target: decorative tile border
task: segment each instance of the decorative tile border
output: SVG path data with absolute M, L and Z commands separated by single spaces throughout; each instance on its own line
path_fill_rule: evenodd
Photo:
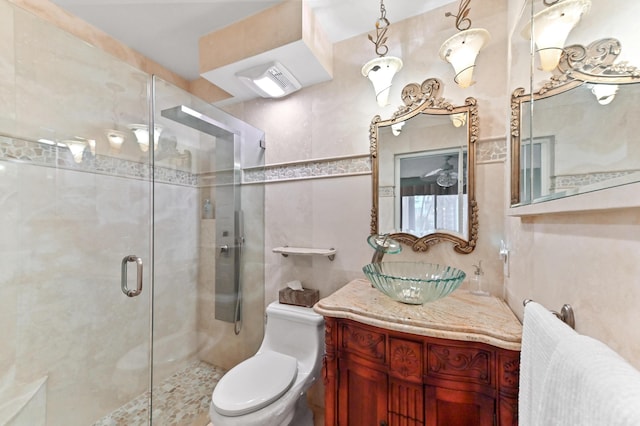
M 558 190 L 561 189 L 568 189 L 596 184 L 601 182 L 623 177 L 631 174 L 638 173 L 638 170 L 624 170 L 626 171 L 609 172 L 593 173 L 557 176 L 552 179 L 552 189 Z
M 101 155 L 86 155 L 81 163 L 75 163 L 68 148 L 54 145 L 5 137 L 0 136 L 0 159 L 22 161 L 36 165 L 139 179 L 149 179 L 150 165 L 143 163 Z M 329 158 L 268 165 L 263 168 L 250 168 L 243 170 L 242 182 L 246 184 L 265 183 L 369 174 L 372 170 L 370 156 L 368 154 L 354 156 Z M 211 185 L 213 176 L 210 172 L 201 176 L 196 174 L 171 168 L 155 166 L 154 171 L 155 181 L 188 186 L 201 186 Z M 507 155 L 506 138 L 493 138 L 477 141 L 476 156 L 477 163 L 504 161 Z
M 379 189 L 379 197 L 394 197 L 394 186 L 380 186 Z
M 148 164 L 101 155 L 92 155 L 86 152 L 82 162 L 76 163 L 67 147 L 0 136 L 0 160 L 14 160 L 35 165 L 85 172 L 146 180 L 150 178 L 151 168 Z M 180 170 L 155 166 L 154 171 L 154 179 L 159 182 L 189 186 L 197 186 L 199 182 L 198 175 Z
M 507 150 L 506 137 L 495 137 L 493 138 L 481 139 L 476 142 L 476 164 L 501 161 L 505 161 L 507 157 Z
M 340 176 L 347 176 L 367 174 L 371 174 L 371 162 L 369 154 L 363 155 L 311 160 L 304 162 L 295 162 L 267 165 L 262 169 L 245 169 L 243 175 L 243 183 L 270 183 L 297 180 L 325 178 Z M 506 137 L 496 137 L 477 141 L 476 152 L 476 159 L 477 163 L 504 161 L 507 157 Z
M 243 183 L 263 183 L 298 180 L 324 178 L 367 174 L 371 174 L 371 166 L 370 155 L 364 155 L 312 160 L 304 162 L 297 162 L 268 165 L 261 169 L 248 169 L 244 170 Z

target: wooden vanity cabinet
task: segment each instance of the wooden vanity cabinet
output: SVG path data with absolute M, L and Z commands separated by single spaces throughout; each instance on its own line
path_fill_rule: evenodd
M 325 426 L 412 426 L 416 425 L 441 426 L 516 426 L 519 367 L 519 352 L 499 348 L 483 343 L 434 338 L 379 328 L 348 319 L 325 317 L 326 335 L 326 353 L 323 369 L 325 388 Z

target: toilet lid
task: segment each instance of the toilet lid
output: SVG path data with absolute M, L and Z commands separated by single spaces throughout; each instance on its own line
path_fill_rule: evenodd
M 218 413 L 228 416 L 237 416 L 256 411 L 266 406 L 284 394 L 291 386 L 297 375 L 297 360 L 293 357 L 276 352 L 268 351 L 256 355 L 239 364 L 224 375 L 214 389 L 211 402 Z

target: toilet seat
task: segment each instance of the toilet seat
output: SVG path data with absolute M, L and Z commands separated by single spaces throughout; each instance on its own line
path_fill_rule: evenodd
M 212 397 L 212 404 L 217 412 L 226 416 L 239 416 L 256 411 L 270 404 L 284 394 L 291 387 L 297 375 L 297 361 L 294 357 L 271 351 L 267 351 L 256 355 L 239 364 L 224 375 L 215 388 Z

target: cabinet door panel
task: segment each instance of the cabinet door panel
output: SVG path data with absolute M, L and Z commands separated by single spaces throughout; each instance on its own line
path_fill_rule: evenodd
M 423 386 L 404 382 L 390 378 L 389 389 L 389 407 L 390 425 L 420 425 L 424 424 L 424 399 Z
M 493 398 L 477 393 L 427 386 L 425 391 L 426 419 L 425 426 L 493 426 L 494 422 L 495 403 Z
M 386 374 L 360 365 L 348 360 L 340 360 L 339 388 L 338 409 L 340 426 L 376 426 L 387 423 L 387 387 L 388 383 Z
M 427 362 L 429 376 L 435 378 L 455 381 L 476 383 L 484 385 L 493 385 L 491 366 L 493 365 L 493 355 L 491 351 L 465 345 L 453 346 L 455 345 L 429 344 Z

